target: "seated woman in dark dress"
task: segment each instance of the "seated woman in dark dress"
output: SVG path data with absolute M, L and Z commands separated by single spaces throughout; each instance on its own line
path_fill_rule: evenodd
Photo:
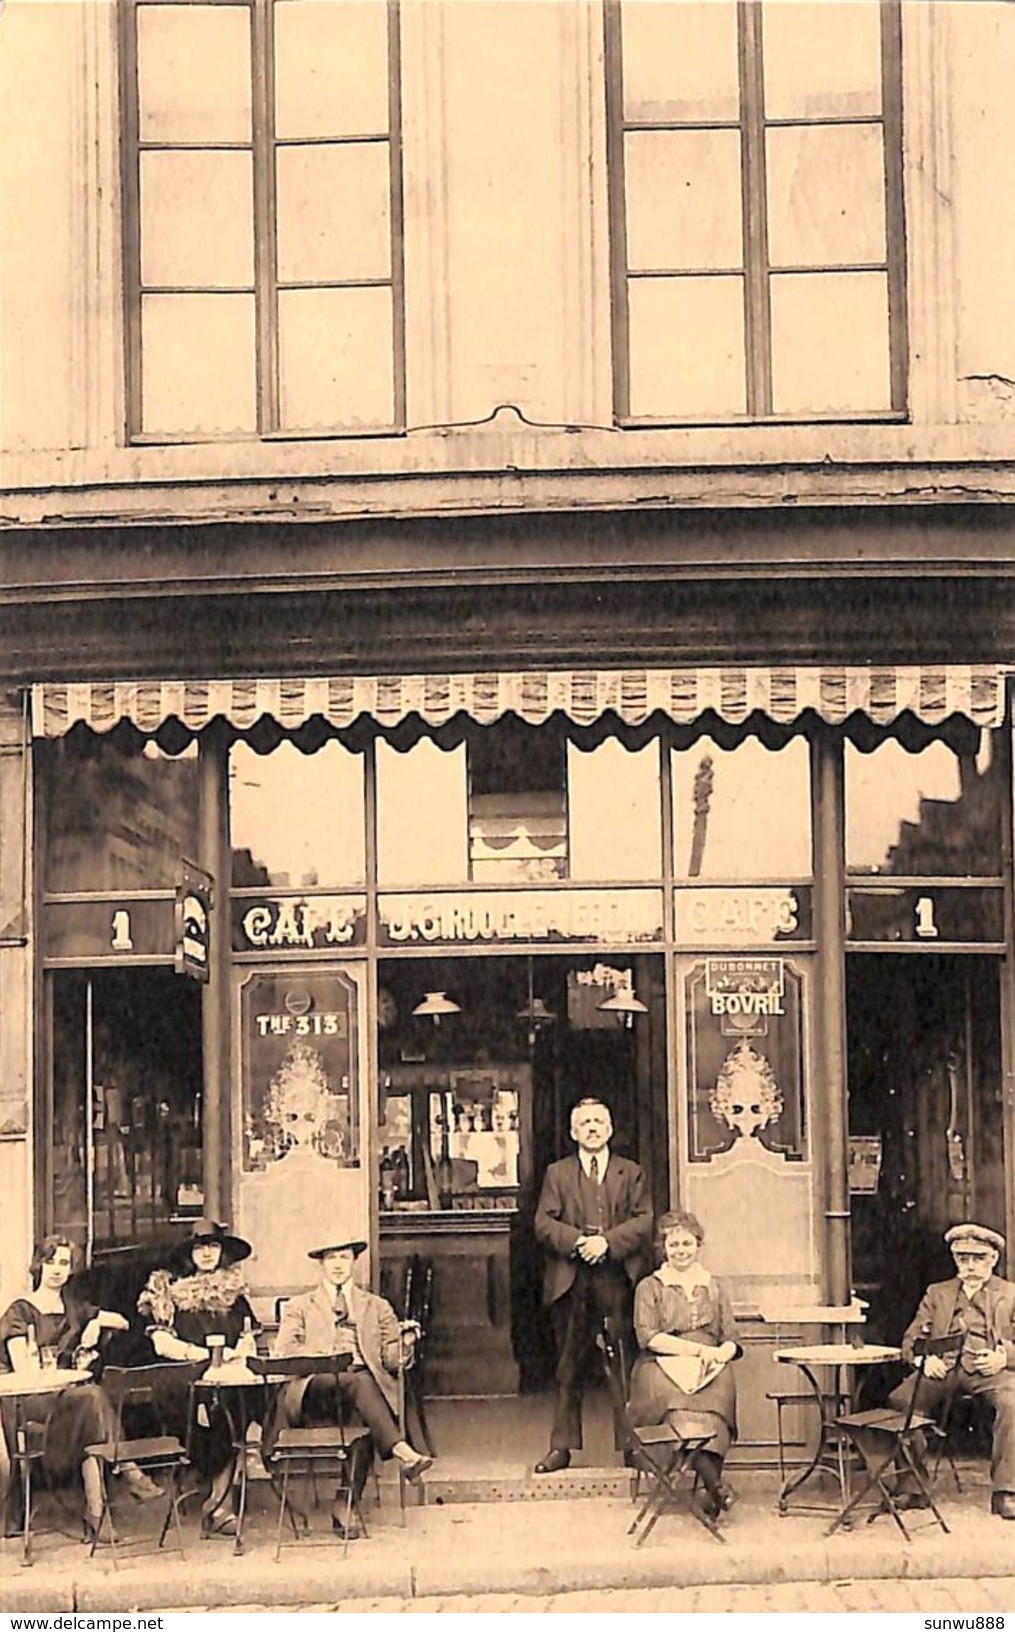
M 255 1354 L 257 1323 L 247 1296 L 245 1273 L 237 1266 L 251 1254 L 250 1245 L 207 1218 L 194 1222 L 190 1236 L 166 1268 L 153 1271 L 137 1302 L 156 1353 L 163 1360 L 198 1361 L 212 1358 L 208 1339 L 219 1335 L 225 1340 L 220 1358 L 226 1361 Z M 191 1426 L 190 1454 L 208 1489 L 202 1508 L 202 1535 L 235 1535 L 237 1523 L 230 1503 L 236 1462 L 228 1422 L 220 1411 L 206 1417 L 201 1410 Z M 188 1397 L 181 1391 L 180 1400 L 169 1408 L 181 1437 L 187 1432 Z
M 0 1370 L 22 1373 L 38 1365 L 38 1352 L 53 1350 L 59 1368 L 90 1371 L 96 1364 L 103 1332 L 126 1332 L 129 1324 L 123 1316 L 80 1299 L 68 1285 L 74 1266 L 75 1248 L 68 1238 L 52 1233 L 37 1246 L 30 1269 L 31 1291 L 11 1304 L 0 1318 Z M 113 1410 L 99 1383 L 80 1383 L 62 1393 L 32 1396 L 21 1403 L 22 1420 L 46 1423 L 41 1471 L 46 1484 L 55 1488 L 81 1480 L 85 1498 L 85 1528 L 88 1535 L 98 1528 L 102 1510 L 102 1478 L 97 1460 L 84 1454 L 86 1446 L 111 1439 L 114 1427 Z M 14 1408 L 4 1401 L 0 1439 L 0 1501 L 6 1501 L 10 1484 L 10 1442 L 14 1427 Z M 160 1495 L 159 1489 L 140 1469 L 130 1466 L 123 1473 L 130 1492 L 144 1501 Z
M 641 1353 L 633 1371 L 630 1403 L 633 1420 L 639 1427 L 667 1423 L 687 1438 L 709 1433 L 708 1442 L 695 1456 L 695 1466 L 705 1492 L 704 1509 L 713 1519 L 733 1504 L 734 1493 L 722 1479 L 723 1462 L 736 1433 L 736 1386 L 730 1363 L 742 1354 L 729 1297 L 723 1285 L 700 1263 L 699 1255 L 705 1232 L 696 1217 L 688 1212 L 667 1212 L 660 1217 L 655 1235 L 660 1268 L 640 1282 L 635 1293 L 634 1324 Z

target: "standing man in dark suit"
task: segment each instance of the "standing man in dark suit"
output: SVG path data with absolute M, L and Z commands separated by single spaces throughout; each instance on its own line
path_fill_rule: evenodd
M 536 1473 L 559 1472 L 570 1465 L 571 1450 L 582 1447 L 582 1398 L 585 1373 L 604 1318 L 630 1343 L 632 1287 L 648 1267 L 652 1233 L 652 1211 L 644 1172 L 636 1163 L 609 1151 L 614 1126 L 607 1105 L 590 1095 L 574 1105 L 569 1130 L 578 1153 L 551 1164 L 545 1174 L 534 1223 L 535 1235 L 546 1253 L 544 1300 L 550 1307 L 557 1349 L 556 1400 L 549 1452 L 535 1467 Z

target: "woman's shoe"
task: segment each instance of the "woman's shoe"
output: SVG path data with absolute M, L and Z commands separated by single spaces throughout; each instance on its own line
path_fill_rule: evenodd
M 146 1502 L 161 1499 L 165 1493 L 157 1483 L 153 1480 L 137 1465 L 132 1464 L 122 1469 L 122 1476 L 126 1487 L 135 1501 Z
M 737 1500 L 736 1492 L 727 1484 L 723 1481 L 718 1486 L 715 1494 L 718 1500 L 720 1512 L 728 1512 Z
M 231 1513 L 218 1515 L 214 1512 L 202 1512 L 200 1527 L 200 1536 L 202 1540 L 209 1539 L 215 1536 L 236 1537 L 238 1530 L 238 1522 L 236 1516 Z
M 86 1512 L 83 1517 L 82 1525 L 83 1529 L 82 1540 L 85 1544 L 92 1546 L 98 1545 L 102 1540 L 103 1512 L 94 1514 Z M 112 1522 L 110 1518 L 107 1533 L 107 1539 L 111 1540 L 115 1539 L 112 1528 Z

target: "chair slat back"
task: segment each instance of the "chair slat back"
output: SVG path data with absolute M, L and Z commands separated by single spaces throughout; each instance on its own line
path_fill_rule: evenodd
M 167 1362 L 135 1367 L 106 1366 L 102 1376 L 102 1387 L 113 1407 L 115 1422 L 115 1447 L 117 1454 L 123 1437 L 123 1413 L 125 1405 L 150 1406 L 161 1431 L 166 1394 L 187 1389 L 204 1371 L 206 1362 Z

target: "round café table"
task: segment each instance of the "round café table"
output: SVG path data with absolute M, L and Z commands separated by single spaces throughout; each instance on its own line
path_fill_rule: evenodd
M 785 1481 L 779 1496 L 779 1514 L 790 1513 L 790 1498 L 817 1474 L 830 1471 L 839 1483 L 840 1503 L 836 1513 L 840 1513 L 849 1501 L 849 1448 L 843 1432 L 836 1424 L 836 1419 L 852 1407 L 855 1368 L 874 1366 L 901 1359 L 901 1349 L 890 1346 L 841 1343 L 799 1345 L 777 1350 L 774 1357 L 779 1364 L 797 1366 L 804 1374 L 812 1390 L 819 1415 L 819 1427 L 816 1447 L 810 1460 Z M 796 1504 L 795 1511 L 829 1512 L 828 1507 Z M 822 1387 L 819 1372 L 831 1373 L 831 1384 Z
M 227 1424 L 237 1473 L 238 1495 L 237 1525 L 234 1542 L 234 1555 L 243 1553 L 243 1529 L 248 1490 L 247 1433 L 252 1422 L 262 1422 L 272 1379 L 251 1371 L 244 1362 L 230 1361 L 214 1368 L 210 1367 L 190 1385 L 190 1423 L 194 1425 L 203 1406 L 209 1422 L 213 1413 L 220 1412 Z
M 4 1413 L 4 1429 L 11 1421 L 13 1432 L 13 1447 L 8 1445 L 12 1469 L 17 1468 L 22 1484 L 23 1515 L 22 1534 L 22 1565 L 31 1565 L 31 1454 L 28 1447 L 25 1412 L 26 1403 L 36 1397 L 61 1394 L 68 1388 L 95 1381 L 90 1371 L 51 1367 L 0 1373 L 0 1406 L 9 1401 L 13 1409 L 12 1418 Z M 4 1493 L 2 1508 L 3 1531 L 6 1536 L 10 1486 Z

